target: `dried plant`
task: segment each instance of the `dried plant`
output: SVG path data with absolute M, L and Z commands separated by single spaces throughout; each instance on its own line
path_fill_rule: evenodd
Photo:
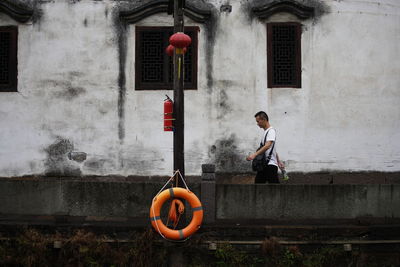
M 280 255 L 282 251 L 282 248 L 277 238 L 273 237 L 269 238 L 266 238 L 262 244 L 261 249 L 264 255 L 271 257 L 276 257 Z

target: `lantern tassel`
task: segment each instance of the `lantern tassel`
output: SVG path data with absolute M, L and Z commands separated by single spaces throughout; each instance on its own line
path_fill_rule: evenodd
M 178 80 L 180 80 L 181 74 L 181 59 L 179 56 L 178 63 Z

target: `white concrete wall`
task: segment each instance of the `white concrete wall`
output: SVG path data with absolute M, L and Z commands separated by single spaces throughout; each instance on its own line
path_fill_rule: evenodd
M 185 24 L 199 26 L 198 90 L 185 91 L 185 157 L 187 174 L 200 174 L 202 163 L 216 163 L 219 171 L 250 172 L 250 165 L 243 158 L 257 147 L 262 131 L 256 126 L 253 115 L 260 110 L 266 110 L 278 134 L 277 149 L 290 170 L 309 172 L 325 170 L 350 171 L 400 171 L 400 32 L 400 3 L 395 0 L 367 1 L 323 1 L 331 10 L 317 19 L 303 20 L 302 49 L 302 88 L 267 88 L 266 23 L 270 21 L 300 21 L 289 14 L 277 14 L 266 21 L 251 18 L 240 1 L 231 1 L 232 13 L 219 13 L 219 7 L 225 1 L 209 0 L 214 6 L 217 19 L 214 25 L 215 39 L 207 39 L 207 28 L 186 18 Z M 165 94 L 173 95 L 172 91 L 135 91 L 134 74 L 135 26 L 172 26 L 172 17 L 162 14 L 154 15 L 128 27 L 126 32 L 125 91 L 121 96 L 118 83 L 120 58 L 117 27 L 114 20 L 118 10 L 118 2 L 109 0 L 99 1 L 86 0 L 78 1 L 59 0 L 41 3 L 42 16 L 36 23 L 19 24 L 18 63 L 18 93 L 0 93 L 0 176 L 43 175 L 169 175 L 172 171 L 172 133 L 162 131 L 162 105 Z M 87 152 L 87 159 L 81 163 L 66 159 L 69 151 Z M 0 12 L 0 25 L 18 25 L 15 21 Z M 212 80 L 207 80 L 207 71 L 212 67 Z M 118 113 L 119 104 L 124 111 L 122 116 Z

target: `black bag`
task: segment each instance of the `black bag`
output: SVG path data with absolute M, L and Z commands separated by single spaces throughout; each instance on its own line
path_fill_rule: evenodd
M 266 161 L 265 154 L 264 152 L 262 155 L 259 155 L 254 158 L 252 162 L 252 167 L 253 171 L 260 172 L 258 171 L 262 171 L 267 168 L 268 162 Z
M 252 169 L 257 172 L 262 171 L 266 169 L 271 158 L 272 153 L 274 148 L 275 142 L 274 142 L 272 146 L 271 150 L 267 158 L 265 157 L 265 153 L 262 153 L 262 154 L 255 157 L 252 162 Z M 265 136 L 264 140 L 264 144 L 260 142 L 260 146 L 257 150 L 257 151 L 261 149 L 265 144 L 267 136 L 269 131 L 268 131 Z

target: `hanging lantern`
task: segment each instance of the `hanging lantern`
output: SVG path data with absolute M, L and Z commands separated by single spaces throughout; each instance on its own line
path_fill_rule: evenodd
M 187 35 L 181 32 L 177 32 L 171 36 L 169 40 L 171 45 L 178 48 L 183 48 L 189 46 L 191 43 L 191 38 Z
M 165 50 L 166 54 L 169 56 L 173 56 L 175 47 L 173 45 L 169 45 Z M 186 54 L 187 50 L 187 49 L 185 46 L 183 49 L 183 54 Z
M 170 56 L 173 56 L 174 52 L 174 48 L 176 48 L 172 45 L 169 45 L 165 50 L 166 54 Z
M 184 54 L 183 49 L 191 44 L 191 38 L 187 35 L 181 32 L 177 32 L 171 36 L 169 40 L 170 44 L 176 47 L 176 53 L 179 54 Z

